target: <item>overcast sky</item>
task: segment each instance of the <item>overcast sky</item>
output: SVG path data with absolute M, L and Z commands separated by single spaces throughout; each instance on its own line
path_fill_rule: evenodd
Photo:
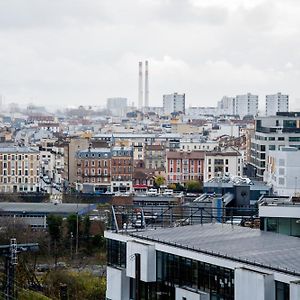
M 259 94 L 262 106 L 266 94 L 280 92 L 289 93 L 293 109 L 300 107 L 300 0 L 294 0 L 38 0 L 0 0 L 0 94 L 4 95 L 6 102 L 14 101 L 21 103 L 31 102 L 49 105 L 104 105 L 107 97 L 126 96 L 130 102 L 137 103 L 138 61 L 148 59 L 150 71 L 150 105 L 162 105 L 162 94 L 174 92 L 186 93 L 187 105 L 212 106 L 224 95 L 234 95 L 249 92 Z

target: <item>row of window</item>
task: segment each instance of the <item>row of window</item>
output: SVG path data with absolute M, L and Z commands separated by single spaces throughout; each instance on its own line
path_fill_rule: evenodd
M 31 184 L 39 182 L 38 181 L 35 177 L 30 178 L 30 181 L 28 177 L 4 177 L 0 176 L 0 183 L 28 183 L 30 182 Z
M 3 158 L 4 161 L 11 160 L 22 160 L 30 158 L 28 159 L 33 160 L 34 160 L 34 155 L 29 155 L 25 154 L 21 155 L 12 155 L 14 154 L 10 155 L 4 154 L 5 155 L 0 154 L 0 162 Z M 39 160 L 39 155 L 38 156 L 37 154 L 36 159 Z

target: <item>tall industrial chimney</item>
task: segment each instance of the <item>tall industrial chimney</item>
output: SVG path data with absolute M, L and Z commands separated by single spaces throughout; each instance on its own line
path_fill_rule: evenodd
M 143 108 L 143 66 L 142 62 L 139 62 L 139 74 L 138 91 L 138 108 L 141 109 Z
M 149 107 L 149 82 L 148 65 L 148 61 L 145 61 L 145 94 L 144 105 L 145 107 Z

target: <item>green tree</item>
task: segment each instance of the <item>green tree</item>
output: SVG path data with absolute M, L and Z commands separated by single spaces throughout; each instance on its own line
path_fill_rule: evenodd
M 185 186 L 187 190 L 187 191 L 192 192 L 201 192 L 202 190 L 202 185 L 200 181 L 196 181 L 192 180 L 193 181 L 188 181 Z
M 162 176 L 158 176 L 156 177 L 154 183 L 155 181 L 155 186 L 158 187 L 162 186 L 165 182 L 165 178 Z
M 49 215 L 47 218 L 48 231 L 50 236 L 51 241 L 55 241 L 58 242 L 62 237 L 62 217 L 54 215 Z
M 168 185 L 168 189 L 171 189 L 175 190 L 176 188 L 176 184 L 172 183 Z
M 83 234 L 86 239 L 89 240 L 90 236 L 91 223 L 90 218 L 88 215 L 86 215 L 83 220 Z
M 48 230 L 50 237 L 50 239 L 52 243 L 52 247 L 54 248 L 54 252 L 55 264 L 56 266 L 57 262 L 59 253 L 60 240 L 61 241 L 63 233 L 63 225 L 62 227 L 63 222 L 62 217 L 55 215 L 49 215 L 47 218 Z

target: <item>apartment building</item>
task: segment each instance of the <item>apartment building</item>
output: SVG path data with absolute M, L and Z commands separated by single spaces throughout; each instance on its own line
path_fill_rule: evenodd
M 243 176 L 243 155 L 238 151 L 233 148 L 228 148 L 221 151 L 213 151 L 205 153 L 204 172 L 204 180 L 205 182 L 215 177 L 223 177 L 224 175 L 239 176 Z
M 235 114 L 240 116 L 241 120 L 244 116 L 249 115 L 256 116 L 258 112 L 258 96 L 250 93 L 248 93 L 244 95 L 237 95 L 235 98 Z
M 275 116 L 277 112 L 288 112 L 289 110 L 289 97 L 290 96 L 279 93 L 272 95 L 266 95 L 266 116 Z
M 188 152 L 180 151 L 168 151 L 166 154 L 166 160 L 167 170 L 166 168 L 167 182 L 168 184 L 173 183 L 179 183 L 183 184 L 191 180 L 203 180 L 204 164 L 205 151 L 186 151 Z
M 169 115 L 175 112 L 180 112 L 184 114 L 185 112 L 185 94 L 172 93 L 174 94 L 163 95 L 163 106 L 164 114 Z
M 120 191 L 124 192 L 128 191 L 132 191 L 133 187 L 132 183 L 133 171 L 133 152 L 132 147 L 114 146 L 111 150 L 111 191 L 115 192 Z
M 276 195 L 281 196 L 291 196 L 300 193 L 300 150 L 296 148 L 292 147 L 283 147 L 278 150 L 270 151 L 267 160 L 266 169 L 264 173 L 264 181 L 273 187 L 273 191 Z
M 269 151 L 278 150 L 282 147 L 287 147 L 285 146 L 294 147 L 300 149 L 300 113 L 296 112 L 292 112 L 286 113 L 282 112 L 278 112 L 276 116 L 262 117 L 258 117 L 255 122 L 255 132 L 253 137 L 251 140 L 251 157 L 250 166 L 252 169 L 255 176 L 262 180 L 266 167 L 267 158 L 269 155 Z
M 166 150 L 164 145 L 161 145 L 152 144 L 148 145 L 145 145 L 145 153 L 144 157 L 145 167 L 147 169 L 161 170 L 165 170 L 166 154 Z
M 77 170 L 76 153 L 80 150 L 88 149 L 89 145 L 89 139 L 86 138 L 72 137 L 64 144 L 64 175 L 63 173 L 65 187 L 66 186 L 73 185 L 77 180 Z
M 77 167 L 77 183 L 83 184 L 88 183 L 94 186 L 96 191 L 107 192 L 111 187 L 111 148 L 97 148 L 93 149 L 90 147 L 84 150 L 79 150 L 76 155 Z
M 34 148 L 24 147 L 4 147 L 0 149 L 0 191 L 5 193 L 6 192 L 12 193 L 21 192 L 38 192 L 39 190 L 40 160 L 39 162 L 40 151 Z
M 217 107 L 219 116 L 220 115 L 234 115 L 235 113 L 235 98 L 233 97 L 224 96 L 218 103 Z

